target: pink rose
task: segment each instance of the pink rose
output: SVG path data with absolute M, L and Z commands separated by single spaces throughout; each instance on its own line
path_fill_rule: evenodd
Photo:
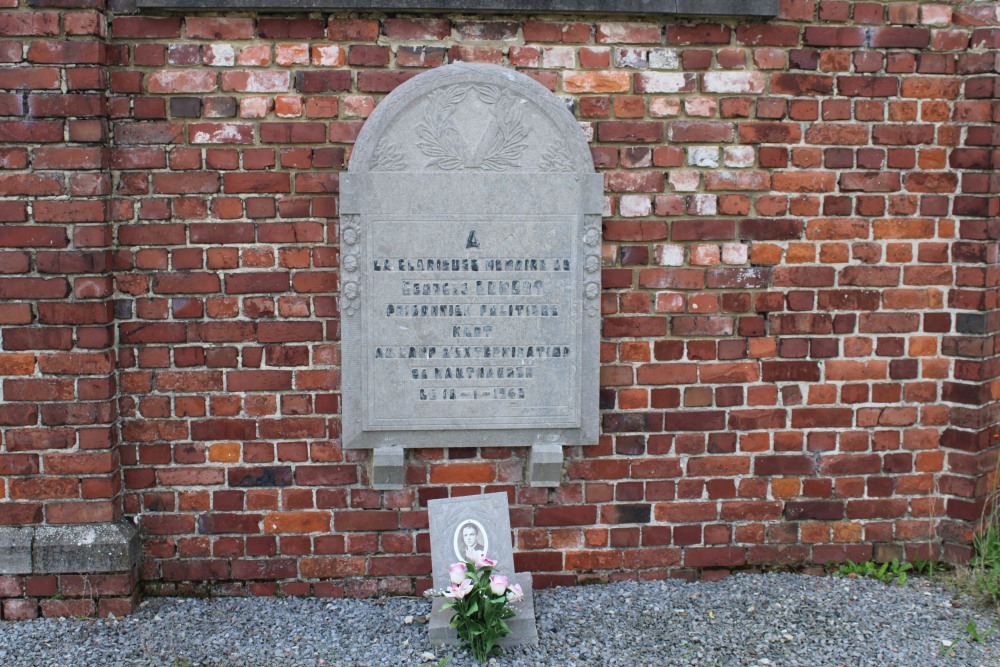
M 472 591 L 474 585 L 472 579 L 465 579 L 460 583 L 450 585 L 448 589 L 443 594 L 444 597 L 455 599 L 463 599 L 468 593 Z
M 508 602 L 516 602 L 521 601 L 524 597 L 522 588 L 519 584 L 515 584 L 510 587 L 507 593 L 507 598 Z
M 483 552 L 477 552 L 475 561 L 474 565 L 477 569 L 487 567 L 492 567 L 496 566 L 496 561 L 489 558 Z
M 505 594 L 507 589 L 508 581 L 507 577 L 502 575 L 495 574 L 490 576 L 490 587 L 491 591 L 494 596 L 500 596 Z
M 450 566 L 449 571 L 452 584 L 458 584 L 467 578 L 466 577 L 467 567 L 465 563 L 455 563 Z

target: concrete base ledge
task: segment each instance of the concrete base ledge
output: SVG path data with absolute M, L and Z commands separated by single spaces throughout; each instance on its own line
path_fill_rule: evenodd
M 141 553 L 138 528 L 131 521 L 124 520 L 114 523 L 50 526 L 0 527 L 0 574 L 81 574 L 130 571 L 138 565 Z

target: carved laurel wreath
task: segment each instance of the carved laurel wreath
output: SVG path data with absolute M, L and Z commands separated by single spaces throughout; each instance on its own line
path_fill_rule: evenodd
M 372 171 L 388 172 L 399 171 L 405 171 L 406 167 L 406 160 L 401 149 L 392 141 L 387 137 L 382 137 L 377 145 L 371 168 Z
M 522 102 L 496 86 L 480 84 L 459 84 L 437 89 L 429 95 L 422 122 L 416 128 L 418 148 L 431 159 L 427 164 L 444 170 L 477 169 L 489 171 L 501 171 L 516 166 L 527 145 L 528 130 L 522 122 Z M 471 152 L 456 127 L 453 116 L 457 107 L 466 97 L 473 90 L 480 101 L 489 106 L 490 120 L 486 130 Z

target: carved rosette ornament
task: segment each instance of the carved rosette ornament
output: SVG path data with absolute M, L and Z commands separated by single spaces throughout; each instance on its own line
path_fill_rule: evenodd
M 596 316 L 600 311 L 599 297 L 601 291 L 598 274 L 601 264 L 600 255 L 601 231 L 598 224 L 588 224 L 584 231 L 583 241 L 585 245 L 584 269 L 587 281 L 584 287 L 585 309 L 588 315 L 592 317 Z
M 342 286 L 341 295 L 341 311 L 348 316 L 353 315 L 359 307 L 360 285 L 356 279 L 360 264 L 359 256 L 361 235 L 358 215 L 341 215 L 341 264 L 347 279 Z

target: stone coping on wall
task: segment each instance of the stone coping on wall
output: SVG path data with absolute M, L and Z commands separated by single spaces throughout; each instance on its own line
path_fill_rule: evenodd
M 0 575 L 127 572 L 138 565 L 140 557 L 140 541 L 138 528 L 131 521 L 123 520 L 115 523 L 68 525 L 45 525 L 18 527 L 6 526 L 0 527 Z
M 113 11 L 123 12 L 145 9 L 223 10 L 276 10 L 299 11 L 330 10 L 452 11 L 487 12 L 495 13 L 518 12 L 629 14 L 703 15 L 726 16 L 753 16 L 772 17 L 778 14 L 779 0 L 376 0 L 372 2 L 368 0 L 112 0 Z M 36 4 L 37 0 L 31 0 L 30 4 Z

